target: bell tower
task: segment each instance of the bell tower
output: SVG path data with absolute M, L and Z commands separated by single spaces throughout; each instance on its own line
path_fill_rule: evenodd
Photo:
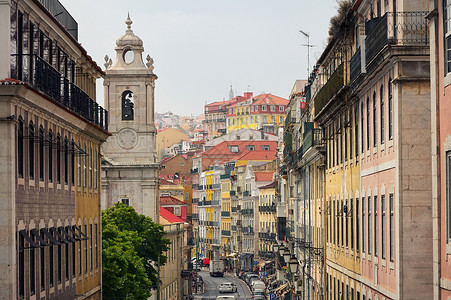
M 109 112 L 109 129 L 112 134 L 103 145 L 102 188 L 103 198 L 102 209 L 110 207 L 116 202 L 121 201 L 133 206 L 137 212 L 151 217 L 155 222 L 159 222 L 159 194 L 158 190 L 159 176 L 159 166 L 156 156 L 156 129 L 154 123 L 154 92 L 156 76 L 153 72 L 153 59 L 147 55 L 145 64 L 142 57 L 144 50 L 143 41 L 133 33 L 131 26 L 133 22 L 128 15 L 126 22 L 127 27 L 124 35 L 117 39 L 115 48 L 116 58 L 114 64 L 109 57 L 105 55 L 104 100 L 105 107 Z

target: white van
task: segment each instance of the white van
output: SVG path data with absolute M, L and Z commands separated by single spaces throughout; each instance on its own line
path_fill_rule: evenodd
M 266 286 L 264 282 L 260 280 L 256 280 L 252 282 L 252 291 L 260 290 L 264 291 L 266 290 Z

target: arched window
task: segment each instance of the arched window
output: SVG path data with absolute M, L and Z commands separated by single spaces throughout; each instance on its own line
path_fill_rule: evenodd
M 134 97 L 133 92 L 129 90 L 125 90 L 122 94 L 121 100 L 122 102 L 122 120 L 134 120 Z
M 35 168 L 34 163 L 35 163 L 34 158 L 34 153 L 35 155 L 34 148 L 34 142 L 35 138 L 34 137 L 35 131 L 34 126 L 32 122 L 30 122 L 29 125 L 28 139 L 29 141 L 29 175 L 30 179 L 34 179 L 34 172 Z
M 49 182 L 52 182 L 53 180 L 53 135 L 52 131 L 49 131 L 48 136 L 48 145 L 49 143 L 48 152 L 48 176 Z
M 39 177 L 40 181 L 43 181 L 44 179 L 44 130 L 42 126 L 40 126 L 39 131 Z
M 61 137 L 59 133 L 57 134 L 56 145 L 56 167 L 57 183 L 60 183 L 61 181 Z

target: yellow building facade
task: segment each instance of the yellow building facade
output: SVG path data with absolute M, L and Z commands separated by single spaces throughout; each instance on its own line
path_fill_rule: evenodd
M 231 226 L 232 222 L 231 217 L 231 199 L 230 195 L 231 185 L 230 174 L 221 175 L 221 255 L 225 257 L 232 253 L 232 249 Z

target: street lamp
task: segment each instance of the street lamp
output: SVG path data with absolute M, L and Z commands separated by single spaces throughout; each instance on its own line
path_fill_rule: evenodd
M 276 242 L 273 246 L 273 250 L 275 253 L 277 255 L 279 251 L 279 247 L 280 247 L 278 243 Z
M 282 256 L 283 256 L 283 255 L 285 248 L 283 245 L 281 246 L 279 246 L 279 255 Z
M 298 262 L 294 254 L 292 254 L 290 259 L 288 263 L 290 268 L 290 272 L 293 272 L 291 273 L 296 274 L 298 270 L 298 266 L 299 266 Z
M 289 262 L 291 254 L 288 248 L 286 246 L 283 253 L 284 262 L 287 264 Z

